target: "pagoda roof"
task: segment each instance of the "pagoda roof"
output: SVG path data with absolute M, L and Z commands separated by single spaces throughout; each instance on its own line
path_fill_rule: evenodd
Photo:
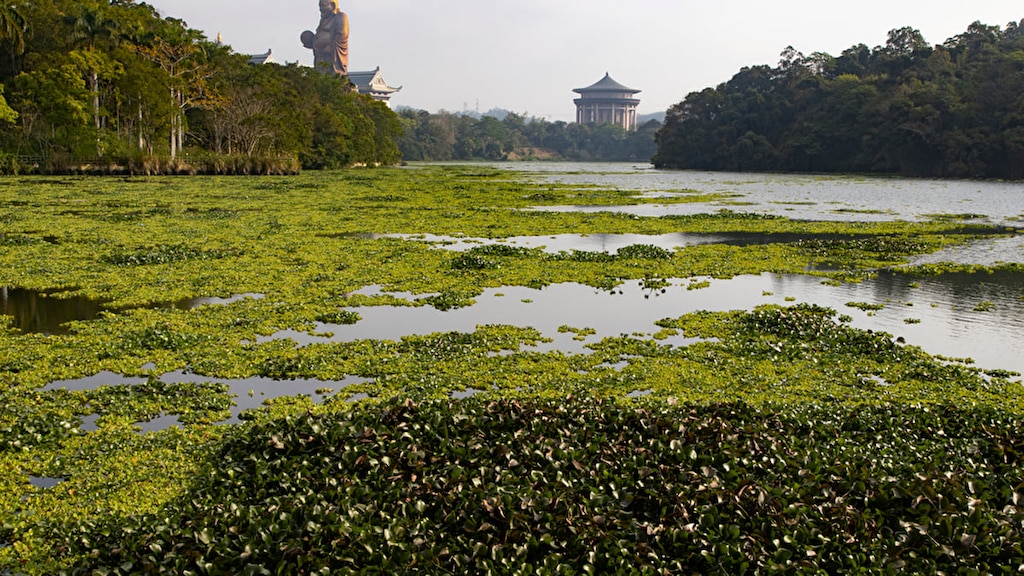
M 350 71 L 346 74 L 350 82 L 356 86 L 360 93 L 369 94 L 390 94 L 401 90 L 402 86 L 396 87 L 389 86 L 380 73 L 379 65 L 375 70 L 367 71 Z
M 253 54 L 247 55 L 248 59 L 248 63 L 256 65 L 276 63 L 273 57 L 271 48 L 268 51 L 262 54 Z
M 611 78 L 608 72 L 602 79 L 588 87 L 584 88 L 577 88 L 572 91 L 583 94 L 589 92 L 620 92 L 639 93 L 641 90 L 629 88 Z

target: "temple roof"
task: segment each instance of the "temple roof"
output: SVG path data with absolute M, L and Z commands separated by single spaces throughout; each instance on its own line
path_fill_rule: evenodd
M 248 63 L 257 65 L 262 64 L 267 64 L 276 63 L 272 55 L 272 50 L 268 49 L 267 53 L 261 54 L 256 54 L 248 55 Z M 220 40 L 218 38 L 218 43 Z
M 380 73 L 379 65 L 375 70 L 369 71 L 349 71 L 347 74 L 349 81 L 357 87 L 360 93 L 369 94 L 391 94 L 400 90 L 403 87 L 393 87 L 389 86 Z
M 608 72 L 603 78 L 594 84 L 588 87 L 574 89 L 573 91 L 582 94 L 588 92 L 620 92 L 639 93 L 641 90 L 629 88 L 623 85 L 611 78 Z

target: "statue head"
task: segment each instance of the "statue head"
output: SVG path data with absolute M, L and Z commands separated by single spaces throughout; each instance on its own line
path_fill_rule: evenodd
M 339 13 L 340 11 L 337 0 L 320 0 L 319 5 L 322 16 Z

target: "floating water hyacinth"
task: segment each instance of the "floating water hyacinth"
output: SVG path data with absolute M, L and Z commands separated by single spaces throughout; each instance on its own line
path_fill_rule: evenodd
M 956 561 L 977 568 L 1017 565 L 1018 496 L 1010 481 L 1021 476 L 1011 437 L 1023 412 L 1019 368 L 1022 271 L 1019 264 L 920 263 L 913 258 L 1013 234 L 1005 226 L 957 218 L 857 221 L 858 205 L 835 221 L 793 220 L 774 214 L 721 210 L 723 198 L 763 203 L 719 188 L 672 187 L 690 214 L 646 216 L 610 208 L 671 206 L 664 196 L 620 186 L 578 185 L 478 165 L 315 173 L 286 178 L 0 179 L 0 483 L 0 570 L 31 574 L 208 570 L 357 571 L 369 565 L 456 571 L 713 571 L 794 569 L 952 571 Z M 836 206 L 778 198 L 789 207 L 830 212 Z M 903 320 L 911 283 L 920 326 Z M 537 210 L 581 202 L 604 207 L 601 211 Z M 613 249 L 580 243 L 606 233 Z

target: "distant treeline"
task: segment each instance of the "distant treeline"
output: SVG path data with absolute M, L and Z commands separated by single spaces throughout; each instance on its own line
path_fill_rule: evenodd
M 885 173 L 938 177 L 979 178 L 1024 178 L 1024 20 L 1002 28 L 975 23 L 941 45 L 929 46 L 917 29 L 901 28 L 889 32 L 887 44 L 871 49 L 860 43 L 836 57 L 819 52 L 806 56 L 788 47 L 777 67 L 761 66 L 744 68 L 726 83 L 691 94 L 670 109 L 657 138 L 656 166 L 687 169 Z
M 505 114 L 502 119 L 487 115 L 477 118 L 467 115 L 442 112 L 431 114 L 427 112 L 407 109 L 398 113 L 404 130 L 399 144 L 404 160 L 415 161 L 542 159 L 557 159 L 591 161 L 649 161 L 655 150 L 654 135 L 662 125 L 654 119 L 629 132 L 613 125 L 586 125 L 559 121 L 553 122 L 512 113 Z
M 330 168 L 362 163 L 395 163 L 400 159 L 396 142 L 400 129 L 397 116 L 383 104 L 354 93 L 345 79 L 322 75 L 302 66 L 250 65 L 247 58 L 189 28 L 180 20 L 161 17 L 152 6 L 132 0 L 5 1 L 0 7 L 0 169 L 10 171 L 18 169 L 167 172 L 289 172 L 301 168 Z

